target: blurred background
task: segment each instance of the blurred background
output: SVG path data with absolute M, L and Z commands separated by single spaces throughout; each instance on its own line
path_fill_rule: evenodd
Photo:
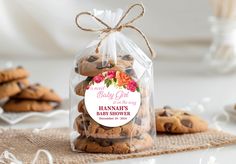
M 72 58 L 83 47 L 96 37 L 96 34 L 85 32 L 78 29 L 74 23 L 74 19 L 77 14 L 82 11 L 90 11 L 94 8 L 99 9 L 106 9 L 127 8 L 130 4 L 142 2 L 145 6 L 146 12 L 145 16 L 135 23 L 146 34 L 153 46 L 157 51 L 160 58 L 165 58 L 178 60 L 182 58 L 195 59 L 201 58 L 205 53 L 206 49 L 210 43 L 210 38 L 209 25 L 207 20 L 210 14 L 209 2 L 205 0 L 180 0 L 176 1 L 170 0 L 147 0 L 143 1 L 131 0 L 121 0 L 117 1 L 105 0 L 49 0 L 42 0 L 38 1 L 26 0 L 0 0 L 0 59 L 14 60 L 18 58 L 22 59 L 39 58 Z M 140 45 L 144 45 L 141 39 L 135 38 Z M 136 37 L 136 33 L 130 32 L 129 37 Z

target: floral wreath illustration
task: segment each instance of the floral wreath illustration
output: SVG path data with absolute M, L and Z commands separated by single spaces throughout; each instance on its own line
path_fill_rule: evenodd
M 109 71 L 101 73 L 96 76 L 93 77 L 89 84 L 86 88 L 86 89 L 90 89 L 88 88 L 95 83 L 100 83 L 104 81 L 105 84 L 107 88 L 111 85 L 113 85 L 119 88 L 124 88 L 131 91 L 132 92 L 136 92 L 134 91 L 140 92 L 140 88 L 139 88 L 137 83 L 128 75 L 125 73 L 120 71 L 110 70 Z

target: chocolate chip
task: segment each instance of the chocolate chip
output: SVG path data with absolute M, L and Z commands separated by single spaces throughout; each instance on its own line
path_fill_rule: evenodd
M 83 115 L 79 115 L 78 117 L 79 119 L 83 119 Z
M 165 110 L 164 112 L 163 110 L 163 112 L 159 114 L 159 116 L 164 117 L 171 117 L 173 114 Z
M 171 132 L 173 124 L 174 123 L 165 123 L 164 126 L 166 132 Z
M 167 105 L 162 108 L 164 109 L 173 109 L 169 106 Z
M 125 71 L 125 73 L 129 74 L 128 75 L 136 77 L 136 75 L 134 69 L 130 67 L 127 67 Z
M 141 125 L 142 123 L 142 119 L 138 118 L 137 119 L 136 117 L 135 122 L 137 125 Z
M 104 147 L 111 146 L 112 145 L 112 141 L 110 140 L 101 140 L 99 143 L 99 145 Z
M 17 84 L 20 90 L 23 90 L 25 87 L 24 83 L 23 83 L 19 81 L 18 80 Z
M 50 92 L 53 93 L 55 91 L 52 89 L 50 89 Z
M 84 124 L 82 123 L 80 124 L 79 125 L 79 129 L 81 130 L 85 130 Z
M 108 63 L 107 61 L 105 61 L 97 63 L 97 67 L 95 68 L 100 69 L 106 68 L 106 67 Z
M 97 67 L 95 68 L 99 69 L 110 68 L 114 67 L 114 65 L 110 63 L 106 62 L 108 61 L 105 61 L 97 63 Z
M 90 56 L 87 58 L 88 63 L 89 62 L 93 62 L 99 59 L 98 58 L 97 56 L 92 56 L 94 55 Z
M 36 90 L 37 92 L 37 88 L 34 86 L 30 86 L 27 88 L 35 92 Z
M 24 67 L 22 66 L 17 66 L 18 69 L 22 69 Z
M 81 121 L 80 128 L 81 130 L 85 130 L 89 128 L 87 127 L 91 124 L 90 123 L 87 119 L 86 121 Z
M 87 119 L 84 123 L 85 127 L 88 128 L 88 127 L 90 124 L 90 123 Z
M 190 114 L 185 112 L 184 111 L 183 115 L 190 116 Z
M 122 60 L 131 61 L 133 60 L 133 57 L 130 55 L 124 55 L 122 58 Z
M 35 86 L 40 86 L 40 84 L 38 83 L 36 83 Z
M 74 69 L 75 72 L 78 73 L 79 73 L 79 68 L 76 66 Z
M 92 142 L 96 141 L 95 140 L 94 138 L 90 137 L 88 137 L 88 140 Z
M 191 120 L 187 119 L 182 119 L 181 122 L 181 124 L 185 126 L 185 127 L 192 128 L 193 126 L 193 124 Z

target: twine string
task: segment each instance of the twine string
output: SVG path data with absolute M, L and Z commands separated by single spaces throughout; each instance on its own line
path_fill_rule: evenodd
M 75 24 L 76 22 L 77 27 L 84 31 L 93 32 L 98 32 L 105 33 L 105 34 L 100 40 L 97 45 L 96 49 L 96 53 L 99 53 L 99 49 L 101 45 L 101 44 L 111 33 L 115 32 L 119 32 L 123 30 L 123 29 L 127 29 L 129 28 L 134 30 L 140 34 L 144 40 L 148 48 L 152 58 L 156 58 L 154 57 L 156 56 L 147 38 L 143 32 L 139 29 L 131 24 L 143 16 L 145 12 L 145 10 L 142 4 L 132 4 L 123 15 L 114 28 L 105 23 L 104 21 L 97 17 L 93 14 L 89 12 L 82 12 L 77 15 L 75 19 Z M 83 17 L 85 15 L 90 16 L 100 23 L 105 27 L 100 29 L 82 27 L 80 22 L 79 19 L 82 15 Z M 123 20 L 128 16 L 131 10 L 135 8 L 135 7 L 139 7 L 141 10 L 141 12 L 136 16 L 130 20 L 125 23 L 122 24 Z
M 130 6 L 121 18 L 115 27 L 118 28 L 119 28 L 119 27 L 124 19 L 125 19 L 132 9 L 136 7 L 140 7 L 141 9 L 141 13 L 139 14 L 135 17 L 129 21 L 124 24 L 123 26 L 131 24 L 135 21 L 143 16 L 145 12 L 145 10 L 142 4 L 135 4 L 131 6 Z

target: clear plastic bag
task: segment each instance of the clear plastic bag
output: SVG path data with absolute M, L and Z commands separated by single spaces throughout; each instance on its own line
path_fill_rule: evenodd
M 96 153 L 127 153 L 138 152 L 152 147 L 154 143 L 154 138 L 156 134 L 155 129 L 155 116 L 153 106 L 153 67 L 152 62 L 148 56 L 132 41 L 125 36 L 121 31 L 117 30 L 110 33 L 102 32 L 98 39 L 92 42 L 75 58 L 74 67 L 71 74 L 70 83 L 70 91 L 71 109 L 70 113 L 71 139 L 71 143 L 73 151 L 80 151 Z M 121 18 L 123 14 L 123 10 L 119 9 L 116 12 L 95 10 L 93 11 L 93 15 L 105 22 L 113 28 Z

